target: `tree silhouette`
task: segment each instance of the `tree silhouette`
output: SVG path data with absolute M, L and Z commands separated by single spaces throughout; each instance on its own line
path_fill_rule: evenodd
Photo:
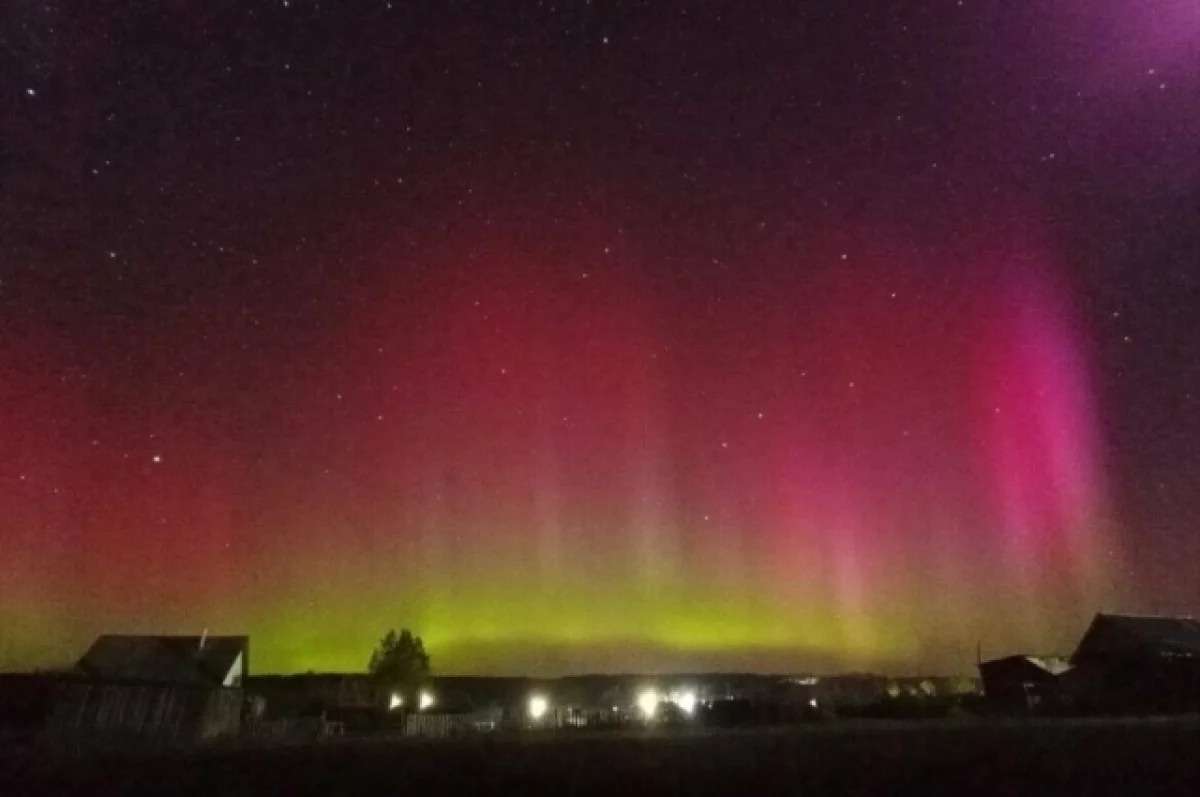
M 410 693 L 428 677 L 430 672 L 430 657 L 426 652 L 421 638 L 412 634 L 408 629 L 402 629 L 398 635 L 394 630 L 389 630 L 371 656 L 369 664 L 369 673 L 380 682 L 392 689 L 399 689 Z

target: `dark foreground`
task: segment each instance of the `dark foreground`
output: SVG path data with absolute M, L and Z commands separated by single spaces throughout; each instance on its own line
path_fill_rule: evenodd
M 768 794 L 796 793 L 823 794 L 895 793 L 902 788 L 922 793 L 989 794 L 1200 794 L 1200 718 L 1014 722 L 835 723 L 797 728 L 714 731 L 502 736 L 456 741 L 349 739 L 307 746 L 214 748 L 186 753 L 71 754 L 25 751 L 0 753 L 0 794 L 172 794 L 193 795 L 310 794 L 314 795 L 461 794 L 583 795 Z

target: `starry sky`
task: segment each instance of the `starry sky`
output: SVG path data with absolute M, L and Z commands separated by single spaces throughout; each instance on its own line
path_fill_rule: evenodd
M 1200 613 L 1200 149 L 1200 5 L 1192 0 L 684 2 L 246 1 L 126 3 L 10 0 L 0 12 L 0 669 L 62 665 L 101 632 L 250 633 L 255 671 L 360 670 L 385 629 L 405 625 L 422 635 L 440 673 L 537 673 L 682 670 L 970 672 L 977 653 L 1069 652 L 1094 610 Z

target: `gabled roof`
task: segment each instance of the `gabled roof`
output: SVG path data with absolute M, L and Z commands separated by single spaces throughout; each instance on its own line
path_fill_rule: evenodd
M 1200 658 L 1200 622 L 1190 618 L 1101 614 L 1096 615 L 1080 642 L 1071 662 L 1076 663 L 1084 659 L 1135 656 Z
M 77 664 L 77 669 L 88 676 L 101 679 L 196 685 L 223 685 L 236 666 L 245 671 L 248 648 L 248 636 L 145 636 L 103 635 L 96 640 Z

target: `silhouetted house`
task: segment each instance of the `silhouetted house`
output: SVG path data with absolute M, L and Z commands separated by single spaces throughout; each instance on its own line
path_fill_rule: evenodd
M 1082 709 L 1123 712 L 1168 712 L 1200 710 L 1200 621 L 1176 617 L 1146 617 L 1105 614 L 1097 614 L 1081 640 L 1071 660 L 1074 669 L 1064 679 L 1064 686 Z
M 820 677 L 818 687 L 818 696 L 821 705 L 850 711 L 877 703 L 889 696 L 888 689 L 890 681 L 887 677 L 869 674 L 845 674 L 841 675 Z
M 392 693 L 367 673 L 308 673 L 291 675 L 261 675 L 248 678 L 245 685 L 247 693 L 264 700 L 262 723 L 258 729 L 266 736 L 317 736 L 352 731 L 376 730 L 385 726 Z
M 1046 656 L 1014 655 L 979 663 L 979 669 L 985 696 L 991 706 L 1009 711 L 1037 711 L 1059 706 L 1061 695 L 1059 677 L 1070 669 L 1070 662 L 1064 657 Z
M 72 735 L 145 738 L 160 742 L 190 742 L 239 733 L 243 703 L 241 686 L 248 669 L 248 636 L 204 636 L 135 636 L 105 635 L 98 638 L 75 666 L 76 680 L 62 682 L 48 725 L 51 732 L 62 737 Z
M 890 679 L 886 688 L 888 696 L 893 698 L 904 697 L 922 699 L 946 699 L 980 694 L 980 679 L 960 676 L 918 676 L 916 677 L 901 677 Z
M 253 676 L 246 681 L 247 692 L 266 701 L 263 717 L 255 732 L 266 737 L 297 738 L 377 731 L 428 737 L 442 737 L 494 730 L 502 725 L 507 712 L 515 724 L 526 717 L 530 694 L 541 693 L 528 678 L 447 677 L 432 678 L 418 691 L 429 693 L 435 701 L 426 710 L 416 710 L 417 696 L 412 690 L 393 690 L 367 673 L 308 673 L 304 674 Z

